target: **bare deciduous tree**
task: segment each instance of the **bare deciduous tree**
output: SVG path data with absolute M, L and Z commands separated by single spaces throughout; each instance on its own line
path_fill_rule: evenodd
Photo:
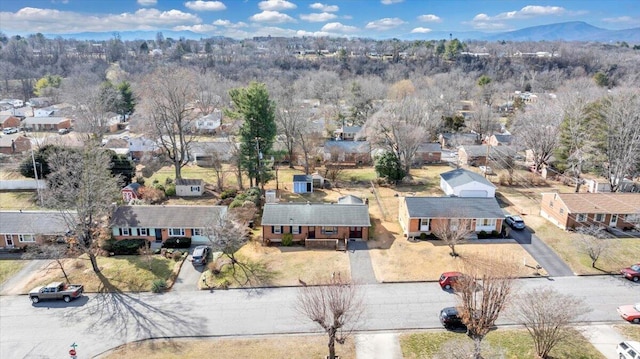
M 457 308 L 463 322 L 467 328 L 467 334 L 474 342 L 474 352 L 472 359 L 482 359 L 481 350 L 481 343 L 485 336 L 494 326 L 497 319 L 505 308 L 512 293 L 514 282 L 513 274 L 517 272 L 517 264 L 506 259 L 493 259 L 486 261 L 475 259 L 465 258 L 463 272 L 467 275 L 460 278 L 454 285 L 454 292 L 458 298 L 459 304 Z
M 280 142 L 282 142 L 289 158 L 289 168 L 293 168 L 294 153 L 300 138 L 298 134 L 304 131 L 307 122 L 309 121 L 308 117 L 309 112 L 304 107 L 302 102 L 296 99 L 295 95 L 295 91 L 293 87 L 283 88 L 282 92 L 277 94 L 276 103 L 276 122 L 278 129 L 278 133 L 281 137 Z
M 555 289 L 548 287 L 540 287 L 516 296 L 513 304 L 515 320 L 526 328 L 533 340 L 536 357 L 543 359 L 549 358 L 551 350 L 559 344 L 569 339 L 576 334 L 572 326 L 591 310 L 584 301 L 572 295 L 559 293 Z
M 530 150 L 533 156 L 533 162 L 536 172 L 540 170 L 542 165 L 548 162 L 558 145 L 559 139 L 559 128 L 562 118 L 562 114 L 557 104 L 550 101 L 541 100 L 533 106 L 528 107 L 526 111 L 517 113 L 514 123 L 514 133 L 526 150 Z
M 73 105 L 72 113 L 75 118 L 74 127 L 76 131 L 87 135 L 87 140 L 92 139 L 96 139 L 99 144 L 103 136 L 108 130 L 108 119 L 111 106 L 117 99 L 118 95 L 117 91 L 111 91 L 106 87 L 101 86 L 99 79 L 91 74 L 82 73 L 70 78 L 64 80 L 62 87 L 64 100 Z
M 330 279 L 316 283 L 305 283 L 299 290 L 295 308 L 299 313 L 320 326 L 327 334 L 329 338 L 328 346 L 330 359 L 334 359 L 336 355 L 335 344 L 344 344 L 354 329 L 359 323 L 364 311 L 362 303 L 363 296 L 359 286 L 342 279 L 339 273 L 334 273 Z
M 247 206 L 249 207 L 231 209 L 227 211 L 219 211 L 217 215 L 211 218 L 204 231 L 205 235 L 209 238 L 214 251 L 218 251 L 228 258 L 234 278 L 239 281 L 239 285 L 256 285 L 269 278 L 262 270 L 251 263 L 242 260 L 237 255 L 238 250 L 248 242 L 250 238 L 250 230 L 248 226 L 248 220 L 255 215 L 255 206 Z M 243 275 L 241 279 L 237 274 L 237 270 L 241 271 Z
M 432 222 L 432 227 L 431 232 L 437 237 L 445 242 L 451 250 L 450 255 L 454 257 L 458 257 L 458 253 L 455 250 L 455 246 L 465 240 L 473 231 L 472 224 L 473 226 L 472 219 L 442 219 L 435 223 Z
M 605 231 L 598 226 L 594 225 L 590 226 L 584 226 L 575 230 L 580 234 L 579 239 L 580 248 L 588 255 L 592 262 L 592 268 L 596 268 L 596 262 L 610 250 L 613 242 L 609 239 L 613 238 L 609 233 Z
M 45 192 L 45 203 L 47 207 L 58 210 L 62 218 L 73 231 L 76 237 L 78 249 L 89 255 L 94 272 L 99 273 L 100 269 L 97 264 L 96 255 L 99 239 L 106 225 L 105 221 L 111 213 L 113 203 L 118 199 L 120 189 L 119 178 L 114 178 L 110 170 L 111 158 L 109 152 L 101 148 L 88 146 L 79 151 L 57 150 L 49 156 L 49 165 L 52 171 L 47 178 L 47 188 Z
M 601 141 L 604 155 L 603 174 L 610 184 L 612 192 L 616 192 L 620 189 L 624 178 L 633 174 L 640 160 L 640 92 L 636 89 L 625 89 L 612 95 L 605 99 L 601 113 L 604 123 Z
M 435 135 L 435 131 L 440 122 L 437 113 L 430 112 L 429 99 L 414 97 L 406 97 L 398 101 L 390 102 L 367 122 L 367 132 L 372 144 L 394 153 L 399 160 L 405 173 L 409 174 L 416 153 L 421 143 L 426 142 Z
M 470 119 L 464 122 L 467 128 L 477 133 L 481 139 L 484 139 L 495 131 L 499 129 L 499 123 L 496 115 L 490 106 L 479 101 L 475 101 L 478 102 Z
M 193 139 L 191 134 L 192 122 L 197 114 L 193 102 L 195 98 L 195 90 L 192 84 L 196 82 L 193 72 L 191 70 L 165 67 L 157 70 L 145 78 L 139 92 L 140 103 L 137 110 L 147 119 L 146 128 L 147 132 L 153 136 L 174 165 L 176 179 L 181 178 L 181 169 L 189 162 L 189 146 Z

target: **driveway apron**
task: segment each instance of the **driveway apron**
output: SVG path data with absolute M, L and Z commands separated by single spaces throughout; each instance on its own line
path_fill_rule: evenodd
M 397 333 L 376 333 L 374 334 L 359 334 L 355 335 L 356 355 L 357 359 L 403 359 L 401 348 L 399 342 Z
M 551 277 L 571 276 L 575 275 L 567 264 L 550 248 L 541 240 L 538 237 L 526 230 L 520 231 L 511 231 L 509 235 L 526 250 Z
M 363 241 L 348 241 L 348 250 L 352 280 L 360 284 L 376 284 L 377 282 L 371 262 L 367 243 Z

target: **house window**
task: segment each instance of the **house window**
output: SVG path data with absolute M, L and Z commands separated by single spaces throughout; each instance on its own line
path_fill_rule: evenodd
M 587 215 L 585 214 L 576 214 L 576 221 L 579 222 L 585 222 L 587 218 Z
M 20 234 L 19 236 L 18 234 L 19 240 L 19 242 L 35 242 L 35 239 L 33 235 L 27 234 Z
M 203 231 L 201 228 L 193 228 L 192 231 L 192 235 L 195 236 L 201 236 Z
M 300 226 L 292 226 L 291 229 L 291 233 L 294 234 L 300 234 Z
M 169 235 L 172 236 L 177 236 L 177 237 L 186 235 L 185 234 L 185 232 L 184 228 L 170 228 L 169 231 Z
M 563 214 L 564 213 L 564 209 L 560 208 L 559 211 L 560 214 Z
M 338 230 L 337 227 L 331 227 L 327 226 L 321 228 L 321 233 L 326 235 L 330 235 L 337 234 Z
M 553 208 L 553 201 L 550 201 L 549 204 L 550 207 Z
M 430 218 L 421 218 L 420 221 L 420 231 L 429 231 L 430 229 Z
M 142 236 L 146 236 L 150 235 L 148 233 L 148 228 L 139 228 L 138 231 L 139 231 L 139 235 Z
M 121 228 L 120 231 L 120 235 L 123 236 L 130 236 L 130 229 L 128 228 Z
M 200 186 L 191 186 L 191 192 L 200 192 Z
M 282 234 L 282 226 L 273 226 L 272 229 L 273 234 Z
M 477 219 L 476 222 L 479 226 L 487 227 L 488 226 L 495 227 L 496 225 L 496 219 L 493 219 L 484 218 L 480 219 Z
M 604 220 L 604 214 L 595 214 L 595 216 L 594 220 L 597 222 L 603 222 Z

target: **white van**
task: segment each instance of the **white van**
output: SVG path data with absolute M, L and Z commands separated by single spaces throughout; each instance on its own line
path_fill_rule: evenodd
M 621 359 L 640 359 L 640 342 L 634 341 L 625 341 L 617 344 L 616 350 L 620 358 Z

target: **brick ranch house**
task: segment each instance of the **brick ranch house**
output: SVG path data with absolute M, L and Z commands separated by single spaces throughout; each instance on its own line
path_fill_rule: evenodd
M 423 233 L 430 234 L 435 227 L 440 226 L 450 220 L 454 223 L 460 220 L 470 219 L 473 231 L 477 233 L 483 231 L 489 233 L 493 231 L 501 232 L 503 222 L 505 215 L 495 198 L 491 197 L 401 197 L 399 203 L 399 220 L 403 234 L 406 238 L 418 237 Z
M 622 230 L 632 228 L 640 222 L 640 193 L 543 193 L 541 203 L 541 216 L 562 229 L 572 229 L 582 226 L 614 227 Z
M 63 217 L 59 212 L 49 211 L 0 211 L 0 247 L 7 248 L 19 248 L 36 244 L 51 243 L 55 243 L 64 238 L 70 233 L 70 229 Z
M 364 240 L 368 239 L 371 224 L 367 203 L 354 203 L 353 198 L 349 199 L 341 203 L 267 203 L 264 207 L 261 224 L 262 228 L 262 241 L 266 244 L 282 242 L 283 234 L 291 233 L 294 242 L 302 242 L 308 247 L 319 247 L 332 248 L 337 245 L 338 241 L 345 241 L 351 239 Z
M 171 237 L 180 237 L 191 238 L 193 244 L 206 244 L 210 241 L 205 235 L 205 229 L 212 224 L 214 219 L 226 215 L 227 206 L 185 206 L 142 205 L 138 206 L 119 206 L 112 215 L 111 223 L 112 237 L 117 240 L 136 238 L 143 238 L 158 246 Z

